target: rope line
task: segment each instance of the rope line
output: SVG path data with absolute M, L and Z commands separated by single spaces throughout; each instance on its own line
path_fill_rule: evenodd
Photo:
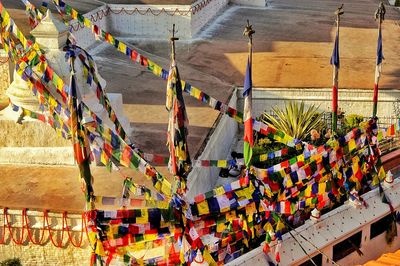
M 28 209 L 24 208 L 21 213 L 21 226 L 12 226 L 10 222 L 11 218 L 7 207 L 3 207 L 3 227 L 0 239 L 0 244 L 5 244 L 6 240 L 6 231 L 8 230 L 11 241 L 18 245 L 23 245 L 26 241 L 36 245 L 42 245 L 45 241 L 45 231 L 48 231 L 50 241 L 56 248 L 61 248 L 69 242 L 78 249 L 84 245 L 83 237 L 85 233 L 88 240 L 89 238 L 85 213 L 81 215 L 80 229 L 78 237 L 74 239 L 73 232 L 68 224 L 68 213 L 64 211 L 61 218 L 62 222 L 62 228 L 59 230 L 51 228 L 51 224 L 49 221 L 49 210 L 43 210 L 43 223 L 41 228 L 37 228 L 39 234 L 36 241 L 32 230 L 35 229 L 30 226 L 28 213 Z M 15 229 L 19 227 L 21 231 L 19 237 L 13 235 L 13 229 Z M 61 232 L 60 240 L 57 241 L 55 236 L 60 230 Z M 65 236 L 67 234 L 66 243 L 63 244 Z

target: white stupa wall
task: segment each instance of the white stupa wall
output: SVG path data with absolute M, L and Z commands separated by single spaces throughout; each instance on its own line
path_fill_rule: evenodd
M 230 0 L 231 3 L 239 5 L 251 6 L 258 7 L 265 7 L 267 4 L 267 0 Z
M 277 106 L 281 108 L 285 106 L 285 101 L 304 101 L 306 105 L 315 104 L 318 106 L 320 111 L 331 112 L 331 88 L 253 88 L 253 117 L 258 117 L 264 110 L 269 111 L 272 107 Z M 356 114 L 368 117 L 372 116 L 372 109 L 373 89 L 339 89 L 338 100 L 338 107 L 347 114 Z M 378 96 L 378 117 L 391 117 L 395 115 L 394 110 L 394 105 L 400 97 L 400 90 L 386 90 L 380 89 Z M 243 99 L 242 95 L 243 90 L 242 88 L 238 90 L 238 110 L 243 111 Z
M 196 34 L 209 22 L 220 12 L 224 9 L 225 9 L 229 2 L 229 0 L 216 0 L 210 1 L 206 6 L 202 7 L 201 3 L 205 1 L 199 0 L 192 4 L 192 11 L 193 9 L 191 20 L 191 37 L 192 37 Z
M 230 117 L 229 116 L 220 114 L 219 120 L 214 130 L 211 134 L 204 149 L 198 159 L 209 159 L 213 160 L 226 159 L 230 156 L 231 147 L 239 128 L 237 121 Z M 193 199 L 196 195 L 210 191 L 214 188 L 217 183 L 220 170 L 218 167 L 202 167 L 194 166 L 188 177 L 188 185 L 189 189 L 186 196 L 190 199 Z M 236 89 L 232 94 L 232 96 L 228 105 L 236 109 L 237 97 Z
M 190 22 L 191 18 L 190 5 L 132 5 L 110 4 L 109 7 L 112 11 L 108 19 L 111 33 L 119 37 L 146 38 L 157 38 L 167 40 L 171 34 L 172 25 L 175 24 L 179 37 L 185 39 L 191 36 Z
M 263 7 L 266 6 L 266 0 L 213 0 L 211 1 L 199 0 L 190 5 L 148 5 L 106 4 L 84 15 L 91 20 L 93 24 L 97 25 L 103 30 L 111 33 L 114 37 L 125 38 L 147 38 L 164 40 L 168 40 L 171 33 L 172 25 L 175 24 L 177 35 L 182 40 L 188 40 L 192 38 L 216 16 L 222 12 L 230 3 L 239 5 Z M 80 26 L 76 20 L 71 27 L 71 31 L 78 41 L 78 45 L 83 48 L 87 48 L 95 44 L 96 40 L 90 29 Z

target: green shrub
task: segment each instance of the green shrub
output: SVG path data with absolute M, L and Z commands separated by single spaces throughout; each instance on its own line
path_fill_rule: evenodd
M 272 126 L 288 135 L 300 140 L 305 140 L 309 136 L 312 129 L 314 129 L 320 132 L 324 128 L 325 124 L 322 118 L 323 113 L 318 112 L 318 106 L 313 104 L 308 107 L 306 107 L 303 101 L 299 103 L 292 101 L 286 102 L 285 109 L 280 109 L 274 106 L 272 109 L 275 115 L 272 115 L 266 112 L 261 115 L 261 121 L 272 125 Z
M 20 263 L 20 259 L 16 258 L 12 258 L 14 259 L 8 259 L 1 262 L 0 261 L 0 266 L 22 266 L 21 261 Z
M 363 116 L 356 114 L 348 114 L 350 115 L 346 115 L 344 120 L 344 124 L 346 128 L 347 129 L 351 129 L 359 126 L 360 123 L 363 122 Z

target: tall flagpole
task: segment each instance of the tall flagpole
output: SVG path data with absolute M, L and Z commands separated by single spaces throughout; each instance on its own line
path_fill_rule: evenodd
M 343 7 L 343 3 L 335 12 L 336 18 L 336 22 L 337 28 L 335 42 L 333 51 L 330 64 L 331 63 L 333 66 L 333 76 L 332 99 L 332 132 L 336 132 L 337 130 L 337 122 L 338 100 L 338 81 L 340 64 L 339 53 L 339 37 L 340 17 L 343 13 L 344 15 Z
M 375 74 L 374 90 L 373 97 L 373 112 L 372 116 L 374 117 L 377 115 L 378 93 L 379 85 L 380 74 L 381 76 L 382 60 L 384 59 L 383 55 L 382 46 L 382 38 L 381 27 L 386 11 L 383 2 L 381 2 L 378 8 L 375 13 L 375 20 L 379 19 L 378 24 L 378 32 L 377 53 L 376 63 Z
M 252 24 L 251 26 L 248 19 L 247 24 L 243 33 L 243 35 L 248 37 L 249 41 L 248 42 L 248 60 L 246 68 L 246 73 L 245 75 L 243 97 L 244 95 L 244 113 L 243 117 L 244 123 L 244 158 L 247 171 L 249 168 L 251 163 L 253 142 L 252 115 L 252 73 L 251 69 L 252 65 L 252 35 L 256 32 L 252 28 Z

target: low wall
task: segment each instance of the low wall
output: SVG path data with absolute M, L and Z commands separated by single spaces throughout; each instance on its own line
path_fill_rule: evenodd
M 73 246 L 68 238 L 67 232 L 64 232 L 62 247 L 58 248 L 54 246 L 50 238 L 46 223 L 44 223 L 44 213 L 40 211 L 27 211 L 28 222 L 31 236 L 35 242 L 39 242 L 43 231 L 44 233 L 43 240 L 37 245 L 33 244 L 29 239 L 26 223 L 23 224 L 22 219 L 23 215 L 21 210 L 8 210 L 7 215 L 12 235 L 17 242 L 22 238 L 22 244 L 15 244 L 11 238 L 10 231 L 8 224 L 3 214 L 5 210 L 0 209 L 0 225 L 6 224 L 5 227 L 0 226 L 0 240 L 4 233 L 5 243 L 0 245 L 0 261 L 15 258 L 19 258 L 22 265 L 74 265 L 78 266 L 90 264 L 90 257 L 91 249 L 88 243 L 85 231 L 83 231 L 82 246 L 78 248 Z M 71 230 L 71 236 L 74 244 L 78 245 L 82 232 L 82 226 L 81 228 L 82 216 L 79 214 L 67 214 L 67 220 L 68 226 Z M 62 213 L 49 213 L 48 218 L 51 230 L 53 241 L 57 244 L 61 242 L 62 217 Z M 25 225 L 24 233 L 22 229 Z
M 191 5 L 139 5 L 117 4 L 106 4 L 84 15 L 91 20 L 93 24 L 97 25 L 102 29 L 109 32 L 117 37 L 132 38 L 152 38 L 168 40 L 171 34 L 172 26 L 174 23 L 180 39 L 190 39 L 196 34 L 223 9 L 227 6 L 230 0 L 199 0 Z M 90 29 L 87 28 L 74 21 L 71 27 L 71 31 L 76 38 L 80 47 L 87 48 L 95 44 L 96 40 Z M 245 1 L 250 5 L 262 0 L 247 1 L 241 0 L 243 5 Z
M 228 156 L 235 136 L 238 130 L 238 125 L 237 121 L 225 115 L 220 115 L 217 123 L 202 153 L 198 158 L 199 160 L 204 159 L 226 159 Z M 219 174 L 220 168 L 214 167 L 198 167 L 194 166 L 188 178 L 188 184 L 189 190 L 187 194 L 188 198 L 190 199 L 199 194 L 211 191 L 215 186 Z M 229 106 L 234 107 L 236 106 L 237 99 L 236 94 L 236 88 L 229 102 Z
M 275 106 L 282 107 L 284 106 L 285 101 L 291 100 L 298 101 L 303 101 L 307 104 L 315 104 L 320 105 L 320 110 L 322 111 L 331 112 L 331 89 L 323 88 L 314 88 L 310 89 L 306 88 L 259 88 L 257 89 L 253 89 L 253 116 L 259 116 L 263 111 L 268 110 Z M 372 106 L 373 90 L 355 89 L 339 89 L 339 100 L 338 104 L 339 108 L 347 114 L 357 114 L 369 117 L 372 113 Z M 378 98 L 378 111 L 377 115 L 380 117 L 388 117 L 394 115 L 394 109 L 393 104 L 400 96 L 400 90 L 380 90 Z M 243 99 L 242 95 L 243 89 L 238 90 L 238 110 L 243 110 Z
M 191 37 L 195 36 L 195 35 L 222 10 L 226 7 L 230 0 L 200 0 L 191 5 L 193 11 L 190 24 L 191 26 Z
M 71 24 L 70 29 L 71 33 L 74 35 L 77 41 L 77 45 L 85 49 L 95 44 L 96 40 L 94 35 L 91 30 L 82 25 L 79 25 L 78 21 L 75 21 Z M 105 31 L 110 31 L 109 22 L 110 11 L 108 9 L 106 5 L 97 8 L 92 11 L 85 14 L 84 17 L 89 18 L 93 24 L 97 26 Z
M 230 0 L 231 3 L 239 5 L 252 6 L 259 7 L 263 7 L 267 6 L 267 1 L 265 0 Z
M 111 33 L 116 36 L 125 37 L 158 38 L 167 40 L 171 34 L 172 25 L 175 24 L 176 29 L 180 38 L 185 39 L 190 38 L 191 34 L 190 24 L 191 16 L 191 6 L 189 5 L 137 5 L 131 5 L 111 4 L 107 6 L 110 8 L 111 16 L 109 16 L 109 24 Z

